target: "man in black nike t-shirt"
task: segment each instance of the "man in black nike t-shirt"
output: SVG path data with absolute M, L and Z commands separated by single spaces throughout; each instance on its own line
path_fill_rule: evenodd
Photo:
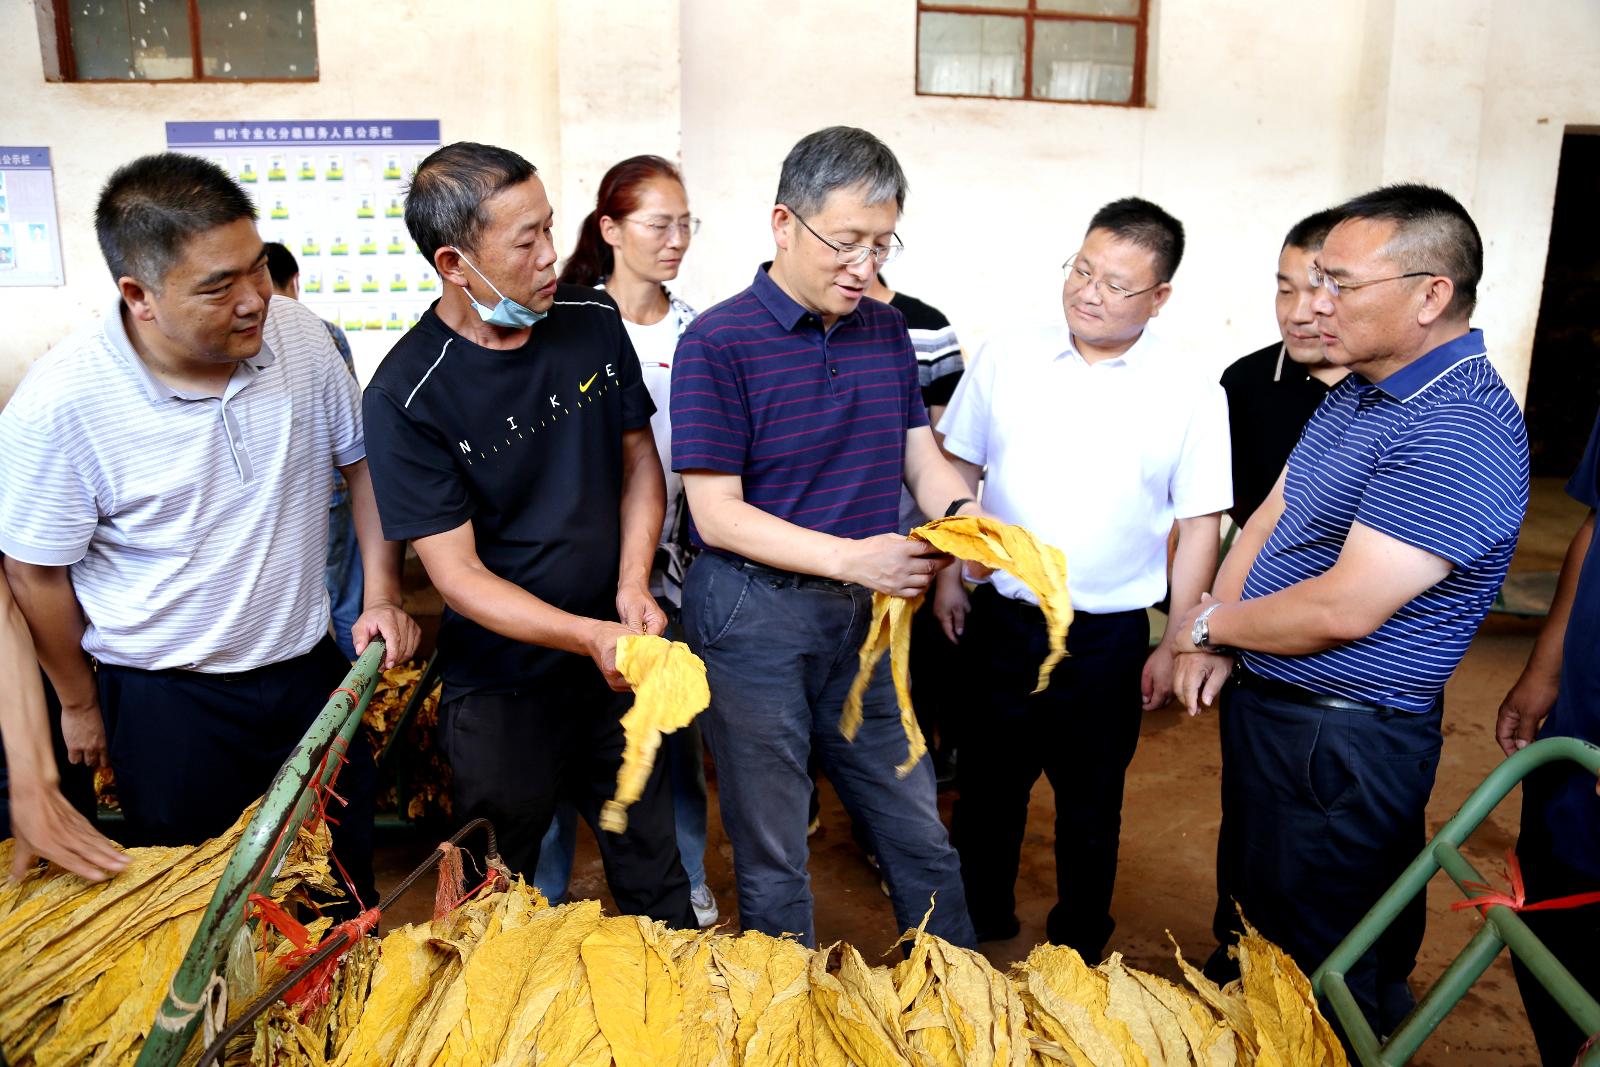
M 458 821 L 487 816 L 499 833 L 500 851 L 512 870 L 530 877 L 558 798 L 571 800 L 592 826 L 612 794 L 624 744 L 619 720 L 632 696 L 615 666 L 616 640 L 627 633 L 661 633 L 666 618 L 647 590 L 666 494 L 649 422 L 654 409 L 617 308 L 601 290 L 556 285 L 552 208 L 532 164 L 505 149 L 464 142 L 442 147 L 420 164 L 406 198 L 407 227 L 444 282 L 444 294 L 384 359 L 363 398 L 370 463 L 386 537 L 410 540 L 448 607 L 438 636 L 445 684 L 438 739 L 453 768 L 452 807 Z M 595 830 L 610 886 L 620 910 L 693 929 L 688 883 L 678 857 L 663 765 L 657 765 L 622 834 Z

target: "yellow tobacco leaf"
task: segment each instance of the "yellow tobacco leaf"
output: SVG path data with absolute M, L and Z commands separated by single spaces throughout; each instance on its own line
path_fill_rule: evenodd
M 863 720 L 863 697 L 878 663 L 886 650 L 890 652 L 890 665 L 902 726 L 908 739 L 908 754 L 906 760 L 896 767 L 897 775 L 903 778 L 911 772 L 927 750 L 911 702 L 909 678 L 909 656 L 911 621 L 924 598 L 905 599 L 875 592 L 873 599 L 873 613 L 866 638 L 859 652 L 859 669 L 845 700 L 840 719 L 840 730 L 847 739 L 853 741 Z
M 1073 618 L 1064 553 L 1038 540 L 1026 528 L 982 516 L 953 516 L 934 520 L 912 530 L 908 536 L 925 541 L 944 553 L 994 569 L 1004 570 L 1027 586 L 1037 597 L 1046 621 L 1050 652 L 1041 667 L 1035 692 L 1043 691 L 1054 668 L 1065 653 L 1065 637 Z
M 1192 1058 L 1192 1046 L 1186 1035 L 1187 1004 L 1181 1014 L 1168 1002 L 1153 995 L 1123 963 L 1121 953 L 1114 953 L 1097 968 L 1108 980 L 1108 1015 L 1126 1024 L 1135 1042 L 1153 1067 L 1188 1067 Z
M 1037 946 L 1015 970 L 1014 979 L 1019 977 L 1038 1009 L 1029 1015 L 1032 1027 L 1063 1046 L 1068 1051 L 1094 1067 L 1149 1067 L 1149 1061 L 1135 1041 L 1126 1023 L 1109 1015 L 1110 995 L 1106 976 L 1086 966 L 1075 950 L 1062 946 Z
M 656 947 L 652 922 L 638 917 L 607 918 L 584 941 L 579 951 L 587 971 L 600 1030 L 610 1046 L 617 1067 L 650 1067 L 677 1062 L 681 1040 L 682 990 L 676 970 Z
M 602 830 L 621 833 L 627 826 L 626 808 L 639 798 L 649 777 L 662 735 L 686 726 L 709 705 L 710 697 L 704 663 L 682 642 L 670 642 L 655 635 L 628 635 L 617 640 L 616 657 L 617 669 L 632 685 L 636 699 L 621 721 L 625 737 L 625 748 L 614 797 L 603 805 L 599 819 Z
M 1310 982 L 1288 955 L 1261 935 L 1246 921 L 1237 949 L 1244 998 L 1253 1021 L 1262 1061 L 1270 1050 L 1280 1062 L 1308 1067 L 1347 1067 L 1348 1059 L 1332 1028 L 1318 1010 Z

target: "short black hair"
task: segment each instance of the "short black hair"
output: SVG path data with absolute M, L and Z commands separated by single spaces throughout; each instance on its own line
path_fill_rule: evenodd
M 1346 201 L 1337 208 L 1342 220 L 1361 219 L 1393 222 L 1397 228 L 1383 251 L 1403 271 L 1423 271 L 1450 278 L 1455 291 L 1448 311 L 1456 318 L 1467 319 L 1475 307 L 1477 286 L 1482 276 L 1483 248 L 1480 232 L 1464 207 L 1453 196 L 1436 187 L 1409 183 L 1384 186 Z
M 264 246 L 269 274 L 276 289 L 284 289 L 299 272 L 298 260 L 287 247 L 278 242 L 266 242 Z
M 166 277 L 181 255 L 183 245 L 197 234 L 243 219 L 256 220 L 257 210 L 247 193 L 218 165 L 200 157 L 171 152 L 143 156 L 117 169 L 106 182 L 96 203 L 95 228 L 102 253 L 114 279 L 130 277 L 159 293 Z
M 1283 248 L 1293 247 L 1309 251 L 1314 251 L 1320 249 L 1330 231 L 1343 217 L 1339 210 L 1330 208 L 1319 211 L 1302 219 L 1291 227 L 1284 239 Z
M 522 156 L 508 149 L 472 142 L 458 142 L 439 148 L 422 161 L 408 185 L 404 211 L 407 227 L 423 255 L 432 263 L 437 250 L 448 245 L 473 249 L 488 221 L 482 204 L 499 192 L 533 178 L 538 170 Z
M 1169 282 L 1180 264 L 1184 249 L 1184 232 L 1182 224 L 1174 217 L 1154 203 L 1137 197 L 1127 197 L 1109 203 L 1096 212 L 1090 222 L 1086 232 L 1103 229 L 1124 240 L 1150 251 L 1155 257 L 1155 268 L 1162 282 Z
M 838 189 L 863 188 L 865 202 L 870 205 L 894 199 L 897 209 L 903 211 L 908 188 L 906 177 L 894 153 L 877 137 L 864 129 L 835 125 L 809 134 L 794 145 L 783 162 L 775 201 L 804 216 L 820 210 L 830 193 Z

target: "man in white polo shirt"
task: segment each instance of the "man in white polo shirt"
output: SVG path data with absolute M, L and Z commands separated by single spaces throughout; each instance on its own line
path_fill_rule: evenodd
M 66 339 L 36 363 L 0 416 L 0 544 L 8 577 L 35 637 L 40 659 L 60 696 L 69 758 L 114 769 L 129 844 L 192 844 L 223 830 L 260 793 L 349 667 L 329 636 L 329 605 L 323 582 L 328 464 L 338 466 L 350 484 L 366 573 L 366 609 L 353 628 L 357 650 L 382 635 L 388 664 L 410 657 L 418 628 L 399 608 L 400 545 L 383 541 L 366 466 L 357 389 L 317 315 L 293 300 L 274 299 L 251 200 L 220 167 L 195 157 L 167 154 L 140 158 L 113 173 L 96 206 L 97 235 L 120 296 L 105 320 Z M 359 743 L 340 786 L 351 803 L 334 829 L 336 852 L 364 897 L 371 893 L 371 752 Z
M 984 508 L 1061 548 L 1067 557 L 1075 616 L 1067 652 L 1044 693 L 1032 694 L 1047 646 L 1044 622 L 1033 593 L 1002 571 L 968 597 L 953 567 L 941 576 L 935 608 L 950 640 L 960 643 L 978 728 L 963 730 L 952 838 L 959 851 L 969 909 L 980 940 L 1008 939 L 1018 933 L 1014 891 L 1031 787 L 1043 772 L 1055 792 L 1058 902 L 1048 916 L 1047 939 L 1073 947 L 1090 963 L 1100 960 L 1114 925 L 1109 912 L 1117 862 L 1124 774 L 1137 744 L 1141 715 L 1170 699 L 1174 649 L 1167 637 L 1151 651 L 1146 610 L 1167 592 L 1167 544 L 1175 520 L 1179 533 L 1171 580 L 1171 608 L 1179 615 L 1208 589 L 1217 565 L 1219 513 L 1232 502 L 1226 403 L 1219 385 L 1203 379 L 1192 353 L 1152 336 L 1146 326 L 1166 303 L 1183 248 L 1182 224 L 1153 203 L 1131 197 L 1111 203 L 1094 215 L 1079 251 L 1065 263 L 1064 323 L 1000 338 L 980 348 L 940 425 L 946 448 L 974 490 L 985 466 Z

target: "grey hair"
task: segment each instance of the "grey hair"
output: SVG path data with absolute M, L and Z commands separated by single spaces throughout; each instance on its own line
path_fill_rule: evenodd
M 422 161 L 411 180 L 406 195 L 404 214 L 407 227 L 422 254 L 432 263 L 436 250 L 447 245 L 474 249 L 489 219 L 482 204 L 499 192 L 535 177 L 536 168 L 515 151 L 472 142 L 458 142 L 439 148 Z
M 1385 186 L 1354 198 L 1336 208 L 1343 220 L 1362 219 L 1393 222 L 1396 228 L 1383 252 L 1403 271 L 1424 271 L 1452 279 L 1453 293 L 1447 312 L 1452 319 L 1466 320 L 1475 308 L 1478 284 L 1482 276 L 1483 250 L 1482 238 L 1468 211 L 1453 197 L 1439 188 L 1418 184 L 1398 184 Z
M 868 131 L 854 127 L 834 126 L 817 131 L 803 138 L 790 150 L 783 163 L 775 201 L 804 217 L 821 209 L 829 194 L 838 189 L 862 188 L 865 203 L 873 205 L 895 200 L 897 210 L 903 210 L 908 188 L 906 177 L 893 152 L 880 140 Z

